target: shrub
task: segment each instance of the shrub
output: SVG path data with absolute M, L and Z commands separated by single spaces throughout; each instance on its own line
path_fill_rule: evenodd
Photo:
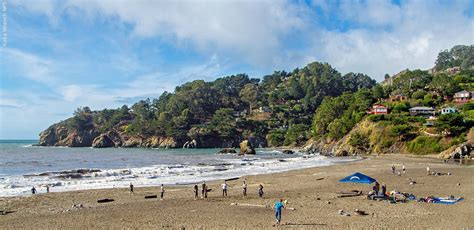
M 440 138 L 438 137 L 417 136 L 414 140 L 413 140 L 409 142 L 407 146 L 407 150 L 411 153 L 419 155 L 437 153 L 442 152 L 443 148 L 439 143 Z
M 368 118 L 370 121 L 375 122 L 379 121 L 384 120 L 384 115 L 380 114 L 376 115 L 369 115 Z
M 291 125 L 287 132 L 285 136 L 285 138 L 284 145 L 299 144 L 300 144 L 307 140 L 307 132 L 308 132 L 310 128 L 308 125 L 301 124 Z
M 411 127 L 405 124 L 399 124 L 401 125 L 396 125 L 391 128 L 390 133 L 392 136 L 397 137 L 401 140 L 401 137 L 409 133 L 411 129 Z
M 399 103 L 398 103 L 392 108 L 392 112 L 395 113 L 407 112 L 409 111 L 409 107 L 407 103 L 405 102 L 401 102 Z
M 462 111 L 465 111 L 474 110 L 474 103 L 472 102 L 468 102 L 470 103 L 466 103 L 462 106 L 461 110 L 462 108 Z
M 381 142 L 380 146 L 384 148 L 388 148 L 392 146 L 393 142 L 392 140 L 385 139 Z
M 356 132 L 352 134 L 351 135 L 348 143 L 352 146 L 355 147 L 362 149 L 367 149 L 369 146 L 369 142 L 368 137 L 358 132 Z
M 271 146 L 282 146 L 285 140 L 285 138 L 286 130 L 278 129 L 274 130 L 272 130 L 268 133 L 267 138 L 267 139 Z

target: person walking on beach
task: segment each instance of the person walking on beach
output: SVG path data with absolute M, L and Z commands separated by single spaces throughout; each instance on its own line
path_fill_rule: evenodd
M 427 175 L 431 175 L 430 167 L 428 166 L 427 165 L 426 172 L 427 170 Z
M 263 185 L 261 184 L 259 184 L 258 193 L 260 198 L 263 198 L 264 193 L 263 189 Z
M 163 200 L 165 191 L 164 186 L 165 185 L 161 184 L 160 193 L 160 200 Z
M 194 200 L 197 200 L 198 198 L 198 189 L 199 191 L 198 186 L 196 183 L 194 186 Z
M 396 169 L 394 164 L 393 166 L 392 164 L 391 171 L 392 169 L 392 174 L 395 174 Z
M 405 165 L 402 165 L 402 171 L 404 175 L 406 172 L 406 170 Z
M 50 191 L 50 187 L 48 183 L 46 186 L 46 193 L 49 193 Z
M 134 195 L 134 186 L 131 182 L 129 186 L 130 188 L 130 197 L 133 193 Z
M 227 197 L 227 192 L 228 186 L 225 180 L 224 183 L 222 185 L 222 195 L 223 197 Z
M 207 197 L 207 184 L 206 186 L 205 182 L 203 182 L 202 187 L 202 199 L 206 199 Z
M 243 197 L 246 197 L 247 195 L 247 185 L 245 179 L 242 186 L 243 192 Z
M 285 206 L 283 202 L 283 199 L 280 199 L 280 201 L 278 201 L 274 204 L 273 208 L 275 211 L 276 225 L 280 225 L 281 221 L 282 208 L 285 208 Z
M 36 194 L 37 191 L 35 187 L 33 186 L 31 189 L 31 191 L 33 195 Z

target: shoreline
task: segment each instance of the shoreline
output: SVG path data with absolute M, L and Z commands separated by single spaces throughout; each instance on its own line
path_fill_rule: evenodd
M 248 183 L 249 197 L 244 199 L 241 194 L 241 179 L 229 182 L 229 197 L 222 199 L 220 191 L 220 181 L 206 182 L 213 191 L 209 194 L 209 200 L 193 200 L 191 185 L 166 186 L 165 199 L 161 201 L 154 199 L 144 199 L 144 195 L 159 194 L 158 187 L 137 187 L 133 196 L 129 195 L 127 188 L 100 189 L 41 194 L 32 196 L 0 198 L 0 209 L 14 212 L 0 217 L 0 228 L 4 229 L 37 227 L 44 228 L 176 228 L 183 224 L 190 228 L 271 228 L 274 221 L 272 211 L 266 208 L 239 206 L 231 206 L 230 203 L 246 203 L 254 205 L 272 205 L 279 197 L 289 200 L 288 206 L 297 210 L 284 210 L 283 215 L 283 223 L 287 223 L 288 227 L 308 228 L 458 228 L 474 226 L 474 220 L 468 217 L 474 210 L 474 186 L 472 176 L 474 167 L 454 164 L 444 164 L 439 160 L 424 157 L 400 155 L 371 156 L 359 161 L 267 174 L 245 176 Z M 414 202 L 391 204 L 384 201 L 370 201 L 363 196 L 344 198 L 337 198 L 337 193 L 343 190 L 360 189 L 366 194 L 370 189 L 370 185 L 338 183 L 338 180 L 358 170 L 387 184 L 388 191 L 395 190 L 412 193 L 419 197 L 431 195 L 442 196 L 456 195 L 464 197 L 464 201 L 451 205 L 420 203 Z M 369 216 L 342 216 L 338 214 L 338 209 L 353 213 L 355 208 L 369 212 Z M 408 172 L 400 177 L 393 175 L 390 171 L 391 164 L 395 164 L 400 169 L 402 164 L 406 165 Z M 450 172 L 452 176 L 426 176 L 426 168 L 428 164 L 433 171 Z M 261 199 L 255 194 L 259 183 L 264 184 L 265 198 Z M 95 201 L 102 198 L 113 198 L 114 202 L 100 204 Z M 408 182 L 409 177 L 418 183 L 412 186 Z M 83 208 L 74 208 L 74 204 L 81 204 Z
M 247 167 L 225 170 L 229 174 L 214 175 L 209 178 L 199 179 L 186 179 L 191 181 L 159 182 L 155 182 L 151 184 L 142 184 L 138 183 L 145 178 L 134 177 L 111 180 L 116 182 L 116 184 L 111 183 L 106 185 L 96 187 L 92 184 L 87 183 L 83 184 L 80 182 L 87 182 L 90 175 L 86 173 L 81 173 L 85 179 L 75 179 L 62 181 L 53 183 L 63 183 L 59 186 L 51 186 L 51 193 L 75 192 L 80 191 L 107 189 L 113 189 L 128 188 L 128 183 L 132 182 L 136 188 L 154 187 L 163 184 L 166 186 L 181 186 L 192 185 L 203 182 L 201 181 L 212 182 L 224 180 L 231 178 L 272 174 L 316 167 L 321 167 L 336 164 L 343 164 L 357 161 L 364 160 L 364 157 L 331 157 L 315 155 L 303 155 L 291 154 L 296 158 L 270 159 L 278 163 L 268 168 L 268 171 L 261 171 L 253 172 Z M 100 173 L 107 173 L 126 170 L 130 172 L 134 170 L 149 168 L 155 166 L 144 166 L 141 167 L 105 169 L 95 168 L 80 168 L 60 171 L 65 172 L 73 173 L 80 170 L 91 170 L 94 174 L 96 169 Z M 50 175 L 61 173 L 53 171 L 34 173 L 35 174 L 22 175 L 22 177 L 40 178 L 44 176 L 40 174 Z M 44 183 L 34 184 L 37 189 L 37 195 L 46 194 L 46 188 Z M 0 198 L 29 196 L 33 195 L 29 191 L 25 194 L 3 195 Z M 256 155 L 246 155 L 239 158 L 245 159 L 250 157 L 261 159 Z M 265 151 L 271 150 L 282 151 L 272 148 L 259 149 Z M 257 163 L 255 167 L 260 168 L 259 164 L 270 164 L 266 161 L 263 163 Z M 68 185 L 71 181 L 76 186 L 63 187 Z M 134 172 L 126 175 L 139 174 L 143 172 Z M 88 188 L 77 188 L 81 185 Z M 192 165 L 191 168 L 201 166 Z M 282 169 L 275 169 L 275 167 L 282 167 Z M 118 183 L 124 184 L 121 187 Z M 169 167 L 175 168 L 171 164 Z M 286 163 L 290 164 L 285 166 Z M 227 164 L 225 162 L 221 164 Z M 201 175 L 201 177 L 207 175 Z

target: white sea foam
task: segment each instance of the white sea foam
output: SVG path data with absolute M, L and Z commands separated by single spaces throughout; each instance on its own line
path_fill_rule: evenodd
M 112 169 L 102 170 L 99 172 L 87 172 L 83 174 L 71 173 L 53 173 L 30 176 L 17 175 L 11 176 L 5 176 L 0 179 L 0 197 L 26 195 L 31 193 L 31 186 L 35 185 L 39 193 L 44 193 L 48 184 L 51 186 L 51 191 L 56 192 L 93 189 L 126 187 L 132 182 L 136 187 L 149 186 L 156 186 L 162 184 L 184 184 L 199 183 L 203 181 L 208 181 L 252 175 L 280 172 L 311 167 L 324 166 L 339 162 L 344 162 L 356 160 L 356 158 L 332 158 L 316 155 L 310 156 L 306 155 L 291 158 L 275 159 L 261 159 L 257 157 L 247 157 L 240 159 L 226 159 L 224 163 L 216 164 L 200 164 L 196 165 L 184 164 L 176 164 L 172 165 L 162 164 L 144 167 Z M 80 178 L 72 179 L 75 176 Z

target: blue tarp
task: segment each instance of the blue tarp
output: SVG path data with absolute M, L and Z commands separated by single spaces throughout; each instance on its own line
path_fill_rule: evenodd
M 375 179 L 361 173 L 357 172 L 338 181 L 340 182 L 344 182 L 344 183 L 348 182 L 359 183 L 363 183 L 370 184 L 376 181 Z
M 458 202 L 463 200 L 465 198 L 459 197 L 461 198 L 454 198 L 444 197 L 446 198 L 440 197 L 436 197 L 435 196 L 433 204 L 434 203 L 445 204 L 454 204 Z

